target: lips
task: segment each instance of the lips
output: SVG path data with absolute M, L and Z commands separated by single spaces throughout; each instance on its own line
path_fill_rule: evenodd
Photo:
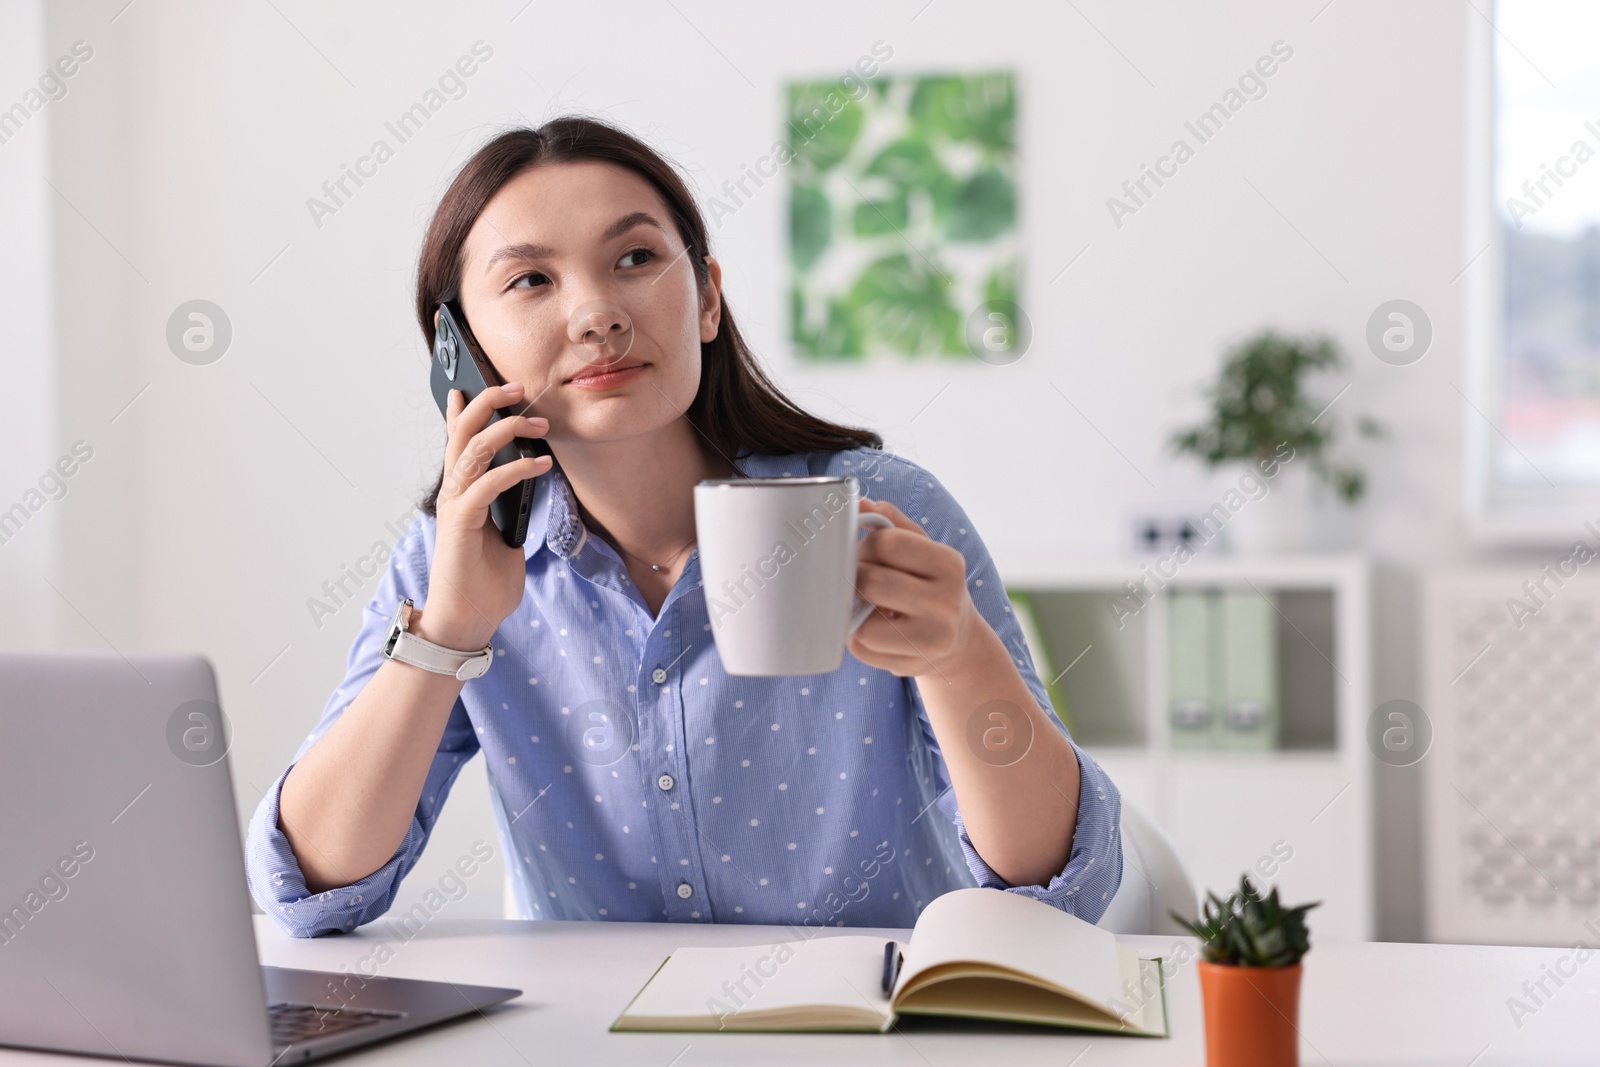
M 590 365 L 575 375 L 564 380 L 568 383 L 582 381 L 587 379 L 603 377 L 646 366 L 645 362 L 635 359 L 623 358 L 609 364 Z

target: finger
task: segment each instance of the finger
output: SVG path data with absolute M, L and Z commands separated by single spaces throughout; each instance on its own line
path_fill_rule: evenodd
M 446 405 L 446 413 L 447 435 L 453 433 L 456 422 L 465 404 L 465 399 L 463 391 L 458 389 L 452 389 L 448 391 Z
M 458 431 L 462 431 L 470 438 L 486 426 L 495 410 L 520 402 L 525 394 L 525 386 L 520 382 L 511 382 L 501 386 L 491 386 L 483 390 L 465 406 L 458 421 Z
M 494 468 L 475 480 L 460 496 L 459 505 L 476 514 L 479 508 L 486 510 L 491 502 L 500 494 L 522 480 L 533 478 L 549 470 L 552 462 L 550 456 L 524 457 L 510 463 Z
M 873 564 L 864 564 L 858 568 L 855 586 L 857 595 L 882 611 L 893 611 L 900 615 L 917 615 L 928 598 L 927 580 L 894 568 Z
M 465 395 L 461 390 L 453 389 L 447 393 L 446 414 L 447 436 L 443 468 L 447 476 L 458 460 L 461 450 L 457 445 L 458 440 L 457 429 L 465 403 Z
M 859 659 L 901 676 L 915 675 L 926 669 L 927 660 L 916 651 L 915 646 L 890 626 L 890 621 L 874 614 L 852 636 L 849 645 L 851 653 Z
M 532 438 L 541 437 L 548 431 L 548 421 L 541 418 L 507 417 L 496 421 L 469 441 L 454 465 L 447 472 L 441 495 L 448 497 L 459 496 L 492 467 L 496 454 L 517 437 Z
M 898 529 L 913 531 L 925 538 L 928 536 L 919 524 L 912 521 L 892 503 L 885 501 L 876 501 L 864 498 L 859 501 L 862 510 L 870 511 L 884 516 L 892 521 Z
M 865 632 L 868 628 L 864 625 L 853 637 L 850 646 L 851 653 L 864 662 L 901 676 L 909 676 L 922 673 L 926 670 L 921 658 L 898 649 L 888 649 L 876 646 Z
M 521 383 L 508 383 L 503 386 L 492 386 L 483 390 L 460 410 L 453 426 L 449 427 L 446 451 L 446 468 L 453 467 L 471 439 L 488 425 L 493 411 L 521 400 L 525 390 Z
M 919 536 L 897 528 L 879 531 L 877 536 L 867 538 L 858 549 L 859 563 L 888 566 L 909 572 L 928 579 L 947 580 L 953 577 L 965 578 L 965 562 L 959 551 L 923 534 Z
M 882 652 L 912 653 L 921 645 L 930 643 L 934 638 L 919 616 L 903 614 L 894 609 L 878 607 L 871 613 L 856 633 L 866 632 L 866 642 L 872 647 Z
M 515 416 L 507 415 L 492 423 L 473 437 L 466 447 L 466 453 L 475 456 L 492 455 L 518 438 L 541 438 L 549 431 L 548 419 L 536 416 Z

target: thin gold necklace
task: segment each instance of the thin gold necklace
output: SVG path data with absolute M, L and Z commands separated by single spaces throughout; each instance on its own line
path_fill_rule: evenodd
M 687 549 L 696 542 L 693 538 L 663 563 L 659 564 L 650 563 L 642 558 L 621 548 L 620 544 L 616 545 L 618 551 L 633 558 L 638 561 L 646 564 L 654 572 L 661 572 L 663 568 L 669 566 Z
M 696 538 L 692 538 L 664 562 L 659 564 L 652 563 L 621 547 L 620 542 L 613 543 L 618 552 L 646 565 L 654 572 L 660 573 L 665 567 L 669 566 L 686 550 L 695 543 Z M 598 525 L 580 504 L 580 517 L 590 526 L 599 529 Z

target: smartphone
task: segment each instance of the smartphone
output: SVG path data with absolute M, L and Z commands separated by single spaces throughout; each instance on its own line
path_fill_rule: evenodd
M 446 413 L 449 393 L 452 389 L 461 389 L 468 403 L 488 386 L 505 384 L 472 334 L 459 304 L 454 300 L 439 304 L 430 381 L 432 394 L 442 413 Z M 491 503 L 490 513 L 507 546 L 518 547 L 524 545 L 536 481 L 530 478 L 521 481 L 499 494 Z M 490 470 L 521 458 L 552 455 L 544 439 L 517 437 L 493 454 Z M 512 405 L 511 415 L 528 415 L 530 404 Z M 490 424 L 507 417 L 507 409 L 495 409 L 490 416 Z

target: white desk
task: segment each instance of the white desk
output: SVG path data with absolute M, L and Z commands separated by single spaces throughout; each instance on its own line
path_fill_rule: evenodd
M 291 940 L 259 915 L 256 928 L 263 963 L 333 971 L 353 967 L 387 937 L 395 954 L 379 974 L 522 988 L 523 997 L 478 1016 L 344 1057 L 338 1063 L 531 1065 L 610 1064 L 687 1067 L 709 1064 L 866 1064 L 923 1067 L 992 1062 L 1088 1067 L 1116 1064 L 1202 1064 L 1204 1060 L 1199 994 L 1194 965 L 1185 965 L 1167 987 L 1172 1038 L 1159 1040 L 910 1020 L 888 1035 L 611 1034 L 606 1028 L 666 956 L 682 944 L 767 944 L 796 935 L 791 928 L 453 920 L 439 916 L 411 942 L 394 940 L 384 919 L 351 935 Z M 1588 961 L 1518 1030 L 1505 1003 L 1564 950 L 1373 943 L 1316 946 L 1308 958 L 1302 994 L 1302 1064 L 1425 1063 L 1462 1067 L 1517 1063 L 1595 1062 L 1600 1056 L 1600 953 Z M 61 1056 L 0 1050 L 0 1065 L 67 1063 Z M 1175 938 L 1141 937 L 1127 939 L 1146 956 L 1170 953 Z

